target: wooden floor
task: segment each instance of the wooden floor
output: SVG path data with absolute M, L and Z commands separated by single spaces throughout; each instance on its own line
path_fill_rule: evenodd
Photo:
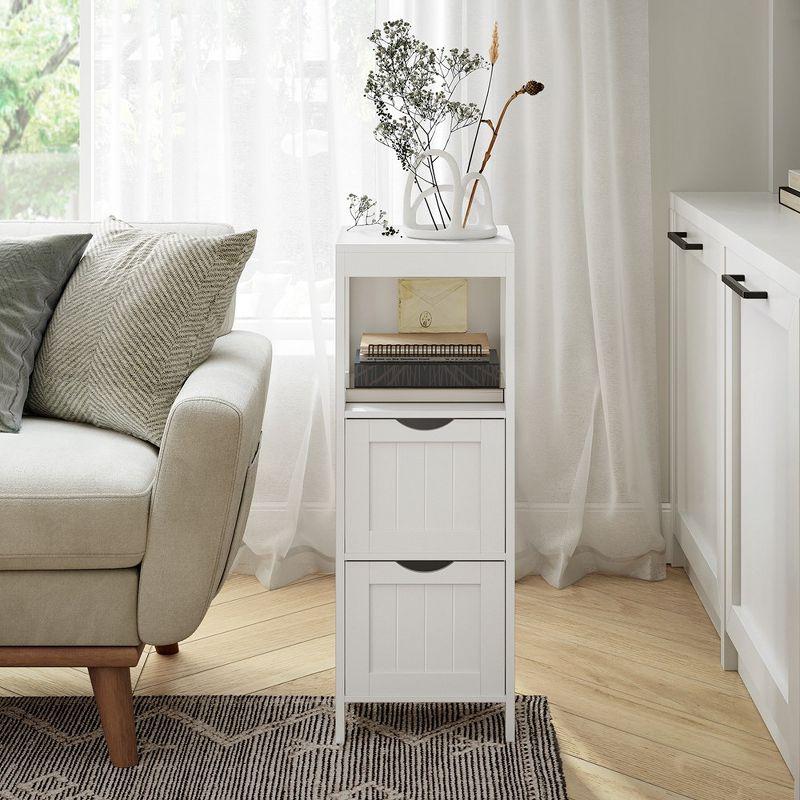
M 720 671 L 717 636 L 682 570 L 671 570 L 666 581 L 656 584 L 594 575 L 565 590 L 555 591 L 537 577 L 517 583 L 517 691 L 549 696 L 562 753 L 571 800 L 792 800 L 791 777 L 737 674 Z M 316 578 L 268 593 L 253 577 L 233 576 L 216 599 L 202 625 L 177 656 L 163 658 L 147 647 L 132 678 L 137 694 L 334 693 L 334 586 L 332 577 Z M 0 695 L 89 694 L 88 674 L 78 669 L 28 669 L 0 669 Z

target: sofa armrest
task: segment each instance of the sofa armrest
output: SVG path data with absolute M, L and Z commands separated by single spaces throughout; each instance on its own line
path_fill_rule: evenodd
M 244 524 L 236 525 L 240 514 L 248 515 L 250 493 L 245 493 L 245 479 L 259 444 L 271 364 L 271 344 L 266 338 L 254 333 L 236 331 L 217 339 L 210 357 L 190 375 L 173 404 L 167 420 L 152 493 L 147 544 L 140 570 L 138 609 L 138 624 L 140 640 L 155 645 L 174 643 L 190 636 L 201 622 L 221 580 L 237 532 L 240 537 Z

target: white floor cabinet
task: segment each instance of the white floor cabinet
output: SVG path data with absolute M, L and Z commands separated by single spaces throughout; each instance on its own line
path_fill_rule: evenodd
M 800 215 L 779 206 L 774 195 L 754 193 L 682 193 L 671 196 L 672 377 L 672 439 L 674 535 L 698 592 L 722 638 L 722 666 L 738 671 L 796 779 L 800 762 L 800 307 Z
M 355 702 L 501 701 L 506 707 L 506 739 L 514 738 L 514 246 L 507 228 L 493 240 L 462 242 L 445 242 L 381 237 L 378 230 L 358 229 L 341 234 L 336 253 L 337 565 L 336 739 L 345 740 L 347 704 Z M 469 330 L 486 332 L 501 361 L 501 390 L 460 390 L 353 390 L 350 372 L 361 333 L 397 331 L 397 278 L 443 276 L 467 278 Z

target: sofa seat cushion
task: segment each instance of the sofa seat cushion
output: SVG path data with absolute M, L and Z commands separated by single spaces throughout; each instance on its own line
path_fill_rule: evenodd
M 155 475 L 158 452 L 155 447 L 131 436 L 79 423 L 26 416 L 20 434 L 0 437 L 0 570 L 79 569 L 130 567 L 140 563 L 145 550 L 151 489 Z

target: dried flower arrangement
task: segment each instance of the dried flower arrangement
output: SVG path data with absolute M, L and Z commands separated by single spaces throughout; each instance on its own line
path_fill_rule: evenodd
M 455 132 L 476 126 L 466 172 L 470 170 L 482 123 L 486 123 L 492 133 L 478 173 L 483 173 L 490 158 L 508 108 L 513 100 L 524 94 L 535 95 L 544 90 L 543 84 L 531 79 L 505 101 L 496 123 L 484 116 L 490 93 L 494 68 L 500 53 L 498 24 L 494 23 L 487 59 L 467 49 L 433 48 L 413 35 L 409 22 L 402 20 L 385 22 L 368 37 L 374 48 L 376 66 L 368 74 L 364 94 L 374 105 L 378 120 L 374 133 L 377 141 L 393 150 L 404 170 L 409 172 L 423 199 L 434 230 L 438 231 L 451 225 L 451 214 L 439 185 L 436 170 L 437 155 L 425 153 L 430 150 L 446 150 Z M 456 90 L 469 75 L 485 68 L 490 71 L 482 106 L 455 99 Z M 473 184 L 461 227 L 466 228 L 478 184 L 477 179 Z M 349 195 L 352 216 L 354 195 Z
M 374 105 L 379 120 L 374 132 L 377 141 L 393 149 L 404 170 L 412 172 L 417 185 L 421 191 L 423 186 L 434 186 L 433 203 L 424 200 L 434 227 L 445 226 L 450 214 L 436 183 L 435 158 L 429 157 L 415 168 L 416 156 L 430 148 L 446 149 L 454 132 L 479 122 L 480 110 L 476 104 L 458 102 L 453 96 L 461 83 L 469 74 L 486 67 L 485 59 L 467 49 L 434 49 L 413 34 L 409 23 L 403 20 L 388 21 L 368 37 L 374 48 L 375 68 L 368 73 L 364 94 Z

